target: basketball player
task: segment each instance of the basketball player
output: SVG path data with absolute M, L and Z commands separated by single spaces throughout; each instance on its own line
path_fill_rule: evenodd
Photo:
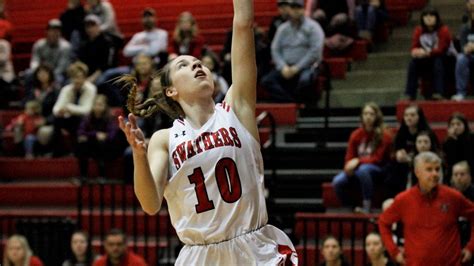
M 120 126 L 133 150 L 135 192 L 145 212 L 152 215 L 159 211 L 164 196 L 167 202 L 172 223 L 181 241 L 185 244 L 178 257 L 175 265 L 268 265 L 297 264 L 296 252 L 290 240 L 283 232 L 267 223 L 267 214 L 263 192 L 264 186 L 263 166 L 255 117 L 256 95 L 256 77 L 255 50 L 253 36 L 253 0 L 234 0 L 233 38 L 231 55 L 233 84 L 222 103 L 215 105 L 212 97 L 214 90 L 212 74 L 198 59 L 190 56 L 179 56 L 164 67 L 160 75 L 153 80 L 152 86 L 157 95 L 137 105 L 135 97 L 137 88 L 132 79 L 128 77 L 121 78 L 131 87 L 127 106 L 131 112 L 126 123 L 123 117 L 119 117 Z M 135 115 L 148 116 L 162 110 L 175 119 L 172 128 L 156 131 L 147 146 L 142 131 L 137 127 Z

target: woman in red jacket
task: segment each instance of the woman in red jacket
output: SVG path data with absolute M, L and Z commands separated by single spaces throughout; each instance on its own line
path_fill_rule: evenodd
M 444 72 L 443 59 L 447 54 L 451 44 L 452 38 L 448 27 L 442 24 L 440 16 L 437 10 L 431 6 L 422 11 L 420 18 L 420 26 L 416 27 L 413 34 L 411 50 L 411 60 L 408 69 L 407 81 L 405 94 L 412 100 L 416 99 L 418 84 L 418 78 L 422 75 L 430 72 L 433 77 L 433 88 L 434 90 L 433 99 L 441 99 L 444 91 Z
M 351 183 L 351 179 L 356 178 L 359 182 L 361 187 L 363 200 L 363 207 L 361 211 L 366 212 L 370 212 L 372 195 L 373 195 L 373 179 L 379 177 L 383 174 L 382 167 L 388 160 L 390 155 L 390 148 L 392 141 L 390 134 L 385 129 L 383 122 L 383 115 L 379 107 L 374 103 L 366 103 L 362 109 L 361 117 L 362 123 L 361 127 L 352 132 L 349 140 L 345 158 L 344 171 L 335 176 L 332 182 L 338 197 L 344 205 L 350 205 L 349 198 L 344 188 Z

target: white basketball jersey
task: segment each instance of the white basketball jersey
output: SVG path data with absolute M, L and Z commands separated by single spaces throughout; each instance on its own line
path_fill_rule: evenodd
M 184 119 L 175 119 L 169 134 L 169 179 L 164 193 L 172 223 L 182 243 L 193 245 L 215 243 L 230 239 L 261 227 L 267 223 L 267 214 L 264 196 L 264 175 L 263 162 L 260 150 L 260 145 L 240 122 L 230 106 L 224 102 L 216 105 L 214 115 L 199 129 L 195 129 Z

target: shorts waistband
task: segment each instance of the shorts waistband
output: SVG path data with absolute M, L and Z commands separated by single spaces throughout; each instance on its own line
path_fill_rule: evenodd
M 237 238 L 247 235 L 251 234 L 260 230 L 267 225 L 264 225 L 260 227 L 246 232 L 228 239 L 211 243 L 203 244 L 185 244 L 185 246 L 191 246 L 189 247 L 196 246 L 207 246 L 219 244 L 226 242 L 231 241 Z

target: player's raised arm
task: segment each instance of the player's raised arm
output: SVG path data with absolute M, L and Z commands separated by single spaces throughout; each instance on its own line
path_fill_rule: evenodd
M 235 113 L 246 128 L 258 139 L 257 129 L 255 123 L 256 87 L 257 71 L 255 59 L 255 53 L 254 34 L 253 27 L 254 19 L 253 0 L 233 0 L 234 9 L 233 30 L 231 53 L 231 58 L 232 76 L 233 84 L 227 95 L 225 100 L 232 106 Z

